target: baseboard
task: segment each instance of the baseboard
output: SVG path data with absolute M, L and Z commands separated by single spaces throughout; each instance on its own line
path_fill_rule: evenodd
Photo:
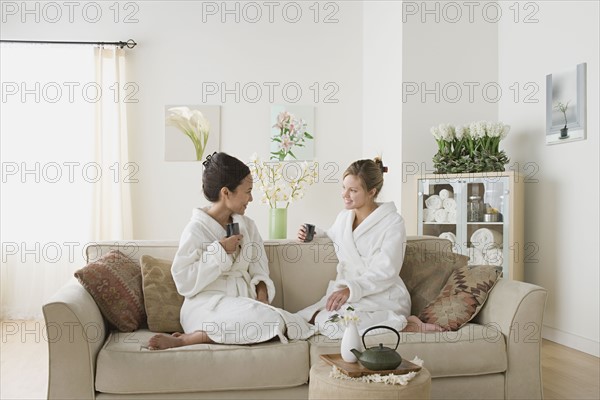
M 543 338 L 586 353 L 600 358 L 600 342 L 586 338 L 544 325 L 542 331 L 542 336 Z

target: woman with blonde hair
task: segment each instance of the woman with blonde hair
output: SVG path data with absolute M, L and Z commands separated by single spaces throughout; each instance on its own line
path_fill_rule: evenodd
M 410 316 L 411 304 L 410 294 L 399 275 L 402 266 L 406 244 L 406 236 L 404 220 L 397 210 L 393 202 L 377 203 L 376 199 L 383 186 L 383 174 L 388 171 L 379 157 L 373 160 L 365 159 L 353 162 L 345 171 L 343 177 L 342 197 L 345 209 L 337 217 L 334 223 L 326 232 L 316 228 L 316 236 L 327 236 L 334 242 L 338 262 L 336 279 L 330 282 L 325 296 L 318 302 L 302 310 L 298 314 L 308 321 L 315 324 L 319 332 L 331 338 L 340 338 L 344 332 L 339 325 L 331 321 L 334 314 L 342 312 L 351 306 L 359 320 L 358 328 L 361 334 L 369 327 L 377 325 L 387 325 L 399 331 L 441 331 L 440 326 L 424 323 L 414 316 Z M 306 240 L 306 230 L 302 226 L 298 233 L 298 239 L 302 241 Z

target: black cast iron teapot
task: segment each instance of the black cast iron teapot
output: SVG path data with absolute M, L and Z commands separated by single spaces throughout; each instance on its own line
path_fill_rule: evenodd
M 351 349 L 351 351 L 357 358 L 360 363 L 366 368 L 373 371 L 392 370 L 398 367 L 402 361 L 402 357 L 396 351 L 400 341 L 400 336 L 397 330 L 387 326 L 375 326 L 367 329 L 362 336 L 362 340 L 365 351 L 361 352 L 355 349 Z M 395 348 L 384 347 L 381 342 L 377 347 L 366 348 L 365 339 L 365 335 L 372 330 L 382 328 L 392 330 L 397 336 L 397 343 Z

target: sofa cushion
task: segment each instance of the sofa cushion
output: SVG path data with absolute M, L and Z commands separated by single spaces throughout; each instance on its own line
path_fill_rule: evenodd
M 172 261 L 153 257 L 148 255 L 143 255 L 140 259 L 145 310 L 146 310 L 148 328 L 154 332 L 183 332 L 180 322 L 180 310 L 183 303 L 184 299 L 177 291 L 175 283 L 171 274 L 171 269 Z
M 290 312 L 294 313 L 319 301 L 326 292 L 329 281 L 335 279 L 338 261 L 335 252 L 335 245 L 327 238 L 317 238 L 311 242 L 304 243 L 296 240 L 281 241 L 275 245 L 270 245 L 268 251 L 272 276 L 274 271 L 279 271 L 281 282 L 281 288 L 282 308 Z M 307 275 L 311 277 L 309 285 L 299 285 L 298 282 L 305 282 Z M 275 263 L 278 268 L 272 268 Z M 275 282 L 275 277 L 271 277 Z
M 309 355 L 308 344 L 305 340 L 284 344 L 277 340 L 255 345 L 198 344 L 165 350 L 152 351 L 147 349 L 147 342 L 155 334 L 147 330 L 139 330 L 129 334 L 112 332 L 97 356 L 96 379 L 96 390 L 106 393 L 122 394 L 137 393 L 137 394 L 232 390 L 247 390 L 294 387 L 305 384 L 308 380 L 309 368 Z
M 489 292 L 495 284 L 499 276 L 499 272 L 495 267 L 483 266 L 467 267 L 466 266 L 453 271 L 442 291 L 436 299 L 421 311 L 419 317 L 422 321 L 430 323 L 435 323 L 448 330 L 456 330 L 474 318 L 482 307 L 486 300 Z
M 400 332 L 400 342 L 397 351 L 403 358 L 411 360 L 416 356 L 424 360 L 424 365 L 430 372 L 433 377 L 468 376 L 501 373 L 507 370 L 507 360 L 505 340 L 504 336 L 495 324 L 483 325 L 469 323 L 457 331 L 444 332 L 412 333 Z M 316 335 L 309 339 L 310 349 L 310 361 L 312 365 L 320 361 L 319 354 L 328 354 L 339 353 L 340 345 L 339 340 L 330 339 L 322 335 Z M 396 346 L 397 336 L 392 332 L 376 335 L 368 335 L 365 339 L 367 347 L 373 347 L 381 343 L 385 346 L 392 348 Z
M 403 265 L 400 274 L 411 296 L 412 305 L 411 310 L 411 315 L 419 315 L 423 309 L 437 297 L 451 274 L 456 269 L 467 265 L 469 258 L 452 252 L 452 244 L 449 240 L 432 237 L 422 236 L 416 237 L 412 236 L 408 238 Z
M 76 271 L 74 275 L 94 299 L 100 310 L 112 327 L 124 332 L 134 331 L 144 323 L 146 317 L 144 308 L 140 267 L 137 263 L 118 250 L 111 250 L 96 260 L 89 263 L 84 267 Z

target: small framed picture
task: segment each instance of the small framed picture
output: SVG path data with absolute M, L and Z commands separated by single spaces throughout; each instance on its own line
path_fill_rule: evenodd
M 306 106 L 300 105 L 289 104 L 285 105 L 272 105 L 271 110 L 270 122 L 271 128 L 269 132 L 270 140 L 270 146 L 269 151 L 271 160 L 288 161 L 310 161 L 314 159 L 315 149 L 314 139 L 315 135 L 315 111 L 313 106 Z
M 546 76 L 546 144 L 557 144 L 586 139 L 586 63 L 582 63 L 566 71 L 550 74 Z

